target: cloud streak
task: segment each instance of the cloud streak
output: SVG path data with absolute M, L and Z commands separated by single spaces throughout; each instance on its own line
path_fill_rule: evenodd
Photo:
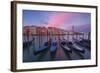
M 72 18 L 72 14 L 70 13 L 56 13 L 52 14 L 49 18 L 49 19 L 47 27 L 58 27 L 67 21 L 70 20 L 71 16 Z

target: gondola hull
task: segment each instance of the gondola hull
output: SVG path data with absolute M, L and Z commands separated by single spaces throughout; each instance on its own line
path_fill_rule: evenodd
M 85 51 L 85 49 L 80 46 L 79 46 L 75 44 L 72 45 L 72 46 L 74 49 L 75 50 L 79 52 L 80 52 L 84 53 Z
M 31 41 L 23 42 L 23 49 L 28 48 L 30 47 L 28 46 L 31 46 L 33 41 L 34 40 Z
M 52 42 L 50 48 L 50 54 L 52 59 L 55 57 L 57 49 L 57 42 Z
M 72 53 L 72 50 L 66 45 L 68 44 L 61 44 L 63 43 L 60 44 L 63 49 L 66 53 L 68 52 Z
M 82 40 L 78 41 L 77 39 L 74 39 L 74 43 L 76 43 L 76 44 L 85 48 L 91 49 L 89 48 L 91 48 L 91 44 L 87 43 L 85 42 L 87 41 Z
M 50 47 L 48 46 L 44 46 L 39 49 L 41 50 L 34 50 L 34 54 L 36 55 L 43 52 L 44 51 L 45 51 Z
M 67 42 L 69 48 L 71 48 L 73 50 L 83 53 L 85 52 L 85 50 L 75 46 L 76 45 L 72 45 L 75 44 L 71 42 Z
M 44 51 L 45 51 L 50 48 L 50 44 L 49 43 L 51 42 L 47 42 L 44 44 L 45 45 L 40 48 L 35 50 L 34 51 L 35 56 L 36 55 L 43 52 Z
M 87 45 L 86 43 L 80 42 L 74 42 L 77 44 L 83 47 L 90 49 L 91 47 L 91 45 Z

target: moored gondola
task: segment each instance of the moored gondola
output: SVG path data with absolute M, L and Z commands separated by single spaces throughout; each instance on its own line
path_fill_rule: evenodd
M 33 40 L 34 42 L 34 37 L 32 40 L 28 41 L 24 41 L 23 44 L 23 49 L 28 48 L 32 45 Z
M 91 41 L 87 39 L 81 39 L 81 41 L 80 42 L 84 44 L 89 48 L 91 48 Z
M 91 47 L 92 46 L 88 43 L 84 42 L 84 40 L 77 41 L 79 40 L 75 39 L 74 38 L 74 41 L 77 45 L 90 49 Z
M 69 48 L 71 48 L 73 50 L 83 53 L 85 52 L 85 48 L 84 50 L 81 46 L 79 46 L 75 43 L 70 41 L 68 42 L 67 43 Z
M 35 49 L 34 50 L 34 54 L 36 55 L 43 52 L 44 51 L 46 51 L 50 46 L 50 42 L 45 42 L 43 46 L 39 48 Z
M 87 39 L 81 38 L 82 41 L 87 43 L 91 43 L 91 40 Z
M 68 47 L 66 41 L 62 41 L 60 44 L 63 49 L 65 52 L 69 52 L 72 53 L 72 52 L 71 48 Z
M 84 48 L 80 46 L 75 43 L 72 44 L 74 45 L 72 45 L 74 49 L 74 50 L 84 53 L 85 51 L 85 49 Z
M 57 48 L 57 41 L 51 41 L 50 48 L 51 59 L 52 58 L 54 58 L 56 54 Z

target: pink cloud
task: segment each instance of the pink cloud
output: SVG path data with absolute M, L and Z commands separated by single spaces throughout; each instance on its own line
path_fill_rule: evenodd
M 72 13 L 54 13 L 56 14 L 52 14 L 49 19 L 48 26 L 46 27 L 58 27 L 64 23 L 64 22 L 69 20 L 72 16 Z

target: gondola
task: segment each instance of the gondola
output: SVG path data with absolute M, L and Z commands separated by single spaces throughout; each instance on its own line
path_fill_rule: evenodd
M 60 44 L 63 49 L 65 52 L 69 52 L 72 53 L 72 52 L 71 48 L 68 47 L 66 41 L 62 41 Z
M 91 43 L 91 40 L 87 39 L 81 38 L 82 41 L 87 43 Z
M 23 42 L 23 49 L 27 48 L 28 47 L 28 43 L 30 42 Z
M 73 42 L 69 41 L 70 42 L 67 42 L 69 48 L 70 48 L 76 51 L 83 53 L 85 52 L 85 48 L 84 50 L 81 46 L 79 46 Z
M 87 39 L 81 39 L 81 41 L 80 42 L 85 44 L 86 46 L 90 48 L 91 44 L 91 41 Z
M 85 51 L 85 49 L 84 48 L 80 46 L 75 43 L 74 42 L 72 46 L 74 47 L 74 50 L 84 53 Z
M 79 40 L 74 39 L 75 43 L 83 47 L 90 49 L 91 47 L 91 46 L 88 42 L 88 44 L 82 40 L 78 41 Z
M 85 47 L 89 49 L 91 48 L 91 43 L 83 42 L 85 41 L 80 41 L 81 44 Z
M 34 49 L 34 54 L 36 55 L 43 52 L 44 51 L 45 51 L 50 47 L 50 43 L 49 45 L 50 42 L 45 42 L 43 46 L 37 49 Z
M 50 43 L 51 47 L 50 45 L 50 51 L 51 57 L 53 57 L 54 58 L 56 53 L 57 47 L 57 41 L 51 41 L 51 45 Z
M 33 40 L 33 39 L 29 41 L 24 41 L 23 44 L 23 49 L 28 48 L 29 48 L 30 45 L 31 47 Z

